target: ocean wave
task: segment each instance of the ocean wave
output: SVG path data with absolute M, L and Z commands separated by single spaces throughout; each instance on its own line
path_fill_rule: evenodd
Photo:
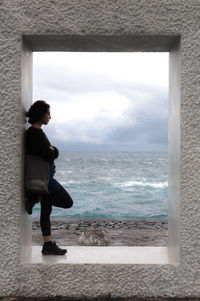
M 63 185 L 74 184 L 80 184 L 80 182 L 72 180 L 68 180 L 70 181 L 62 181 L 60 182 L 62 186 Z
M 57 170 L 56 173 L 58 173 L 59 175 L 59 173 L 63 175 L 68 174 L 70 174 L 74 172 L 72 170 L 68 170 L 62 171 L 64 170 Z
M 118 186 L 122 188 L 134 186 L 146 186 L 144 187 L 149 186 L 155 188 L 163 188 L 168 187 L 168 181 L 155 183 L 146 182 L 134 181 L 126 181 L 122 183 L 115 183 L 116 186 Z

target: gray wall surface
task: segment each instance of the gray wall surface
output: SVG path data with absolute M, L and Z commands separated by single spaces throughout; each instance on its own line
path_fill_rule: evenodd
M 1 76 L 0 87 L 0 139 L 1 143 L 0 154 L 0 240 L 1 244 L 0 261 L 0 296 L 43 296 L 96 297 L 110 294 L 114 297 L 144 296 L 193 297 L 200 295 L 200 202 L 200 148 L 199 144 L 200 132 L 199 96 L 200 92 L 200 0 L 192 0 L 163 1 L 157 0 L 146 1 L 126 0 L 105 1 L 71 0 L 65 1 L 53 0 L 13 1 L 0 1 L 0 72 Z M 39 264 L 23 263 L 23 259 L 31 250 L 31 218 L 24 210 L 23 174 L 24 168 L 24 130 L 26 126 L 23 111 L 28 109 L 32 101 L 32 51 L 48 51 L 170 51 L 169 92 L 169 229 L 168 252 L 177 264 L 154 265 L 142 264 L 66 264 Z

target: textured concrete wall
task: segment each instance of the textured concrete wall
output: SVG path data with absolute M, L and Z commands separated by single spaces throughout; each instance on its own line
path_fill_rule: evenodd
M 199 54 L 200 40 L 200 0 L 189 0 L 166 1 L 155 0 L 147 1 L 129 0 L 103 1 L 74 0 L 68 1 L 53 0 L 13 1 L 0 1 L 0 60 L 1 64 L 0 99 L 0 123 L 1 127 L 0 138 L 1 143 L 0 154 L 0 240 L 1 244 L 0 261 L 0 296 L 53 296 L 57 295 L 78 297 L 83 296 L 91 297 L 105 295 L 129 297 L 130 296 L 196 296 L 200 296 L 200 207 L 199 203 L 200 189 L 200 149 L 199 145 L 200 121 L 199 109 L 200 75 L 200 58 Z M 31 98 L 31 50 L 66 50 L 68 43 L 62 41 L 61 35 L 75 37 L 73 48 L 80 48 L 80 37 L 92 36 L 99 41 L 94 47 L 101 50 L 109 48 L 109 39 L 102 40 L 100 36 L 122 36 L 133 41 L 130 47 L 134 50 L 137 40 L 134 36 L 143 36 L 135 50 L 171 50 L 170 67 L 171 85 L 169 115 L 171 134 L 169 146 L 170 172 L 169 191 L 170 233 L 169 248 L 176 255 L 180 255 L 180 263 L 176 265 L 131 265 L 55 264 L 22 264 L 21 259 L 30 249 L 30 218 L 24 213 L 23 194 L 23 137 L 24 123 L 23 110 L 30 106 Z M 181 36 L 180 45 L 173 48 L 173 36 Z M 117 51 L 123 48 L 123 38 L 121 38 L 121 46 L 114 47 Z M 161 37 L 159 47 L 159 38 L 148 39 L 148 36 Z M 23 41 L 22 35 L 27 36 L 26 45 Z M 43 36 L 50 36 L 47 42 Z

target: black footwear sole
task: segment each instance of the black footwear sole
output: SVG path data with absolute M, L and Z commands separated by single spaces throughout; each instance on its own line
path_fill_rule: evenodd
M 42 255 L 64 255 L 68 252 L 67 251 L 63 253 L 56 253 L 58 254 L 47 251 L 44 251 L 40 253 L 44 254 Z
M 42 248 L 41 253 L 44 255 L 65 255 L 67 251 L 66 249 L 62 249 L 57 246 L 55 241 L 52 241 L 44 243 L 43 247 Z

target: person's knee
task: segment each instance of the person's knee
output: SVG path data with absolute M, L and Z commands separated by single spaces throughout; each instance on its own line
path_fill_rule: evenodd
M 67 203 L 66 206 L 67 204 L 66 208 L 71 208 L 73 205 L 73 200 L 70 200 L 69 202 L 69 199 Z
M 64 204 L 64 208 L 71 208 L 73 205 L 73 200 L 70 198 L 71 199 L 67 198 L 66 202 Z
M 73 201 L 71 197 L 67 191 L 63 188 L 62 189 L 62 198 L 64 202 L 63 203 L 63 208 L 71 208 L 73 205 Z

